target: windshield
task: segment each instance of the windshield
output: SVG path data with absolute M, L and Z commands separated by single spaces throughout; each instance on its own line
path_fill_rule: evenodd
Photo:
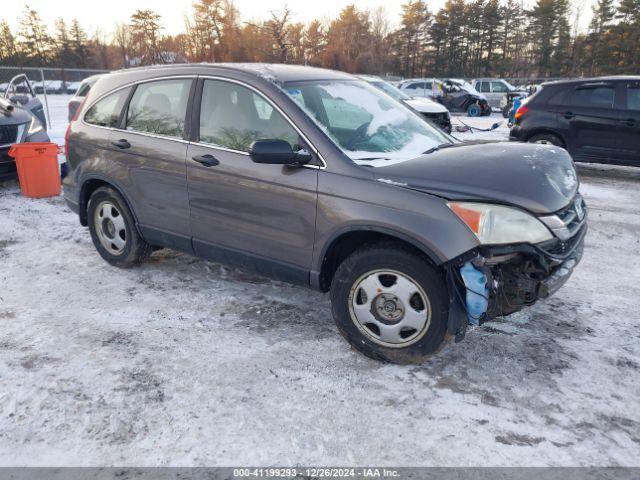
M 402 161 L 414 158 L 443 144 L 453 144 L 453 139 L 429 124 L 407 107 L 364 81 L 338 80 L 288 83 L 283 88 L 320 126 L 341 149 L 350 158 L 359 164 L 372 164 L 373 160 Z
M 481 96 L 482 96 L 471 84 L 463 80 L 459 80 L 455 79 L 457 80 L 452 80 L 452 83 L 456 84 L 462 89 L 474 95 Z

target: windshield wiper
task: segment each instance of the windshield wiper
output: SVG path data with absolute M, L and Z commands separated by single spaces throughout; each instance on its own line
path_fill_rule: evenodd
M 432 153 L 441 149 L 448 148 L 454 145 L 454 143 L 444 143 L 439 145 L 438 145 L 431 148 L 422 153 L 424 154 L 428 154 Z
M 355 158 L 354 161 L 361 161 L 380 160 L 392 160 L 388 157 L 363 157 L 361 158 Z

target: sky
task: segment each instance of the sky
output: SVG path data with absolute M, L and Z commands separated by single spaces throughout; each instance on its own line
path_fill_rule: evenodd
M 90 35 L 98 29 L 107 34 L 111 33 L 116 23 L 127 21 L 133 12 L 138 9 L 153 9 L 161 15 L 164 28 L 163 33 L 170 34 L 180 33 L 184 28 L 184 16 L 190 12 L 193 0 L 9 0 L 2 0 L 3 6 L 0 10 L 0 18 L 8 21 L 12 28 L 17 28 L 19 16 L 27 5 L 36 10 L 48 25 L 52 26 L 55 19 L 61 17 L 67 20 L 76 17 Z M 307 22 L 314 19 L 332 18 L 337 16 L 341 9 L 349 3 L 353 3 L 360 9 L 374 9 L 381 6 L 385 8 L 393 27 L 399 24 L 402 0 L 241 0 L 234 0 L 244 21 L 267 18 L 272 10 L 281 11 L 285 4 L 291 9 L 294 21 Z M 589 6 L 593 0 L 576 0 L 584 5 L 581 25 L 588 24 L 590 11 Z M 445 0 L 428 0 L 427 4 L 432 12 L 444 6 Z

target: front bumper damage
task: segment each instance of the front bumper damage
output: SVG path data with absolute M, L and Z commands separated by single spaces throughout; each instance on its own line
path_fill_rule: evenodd
M 464 338 L 467 324 L 480 324 L 500 316 L 505 316 L 518 311 L 556 293 L 567 281 L 582 258 L 587 227 L 586 217 L 571 237 L 563 240 L 557 238 L 545 244 L 536 245 L 526 244 L 495 246 L 481 246 L 448 263 L 446 267 L 447 281 L 450 293 L 449 326 L 449 334 L 455 337 L 456 343 Z M 475 276 L 463 278 L 463 273 L 474 270 Z M 474 281 L 470 285 L 470 277 Z

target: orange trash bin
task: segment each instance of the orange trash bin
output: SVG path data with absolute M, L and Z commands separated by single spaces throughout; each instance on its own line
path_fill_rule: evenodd
M 22 194 L 28 197 L 35 198 L 40 198 L 56 196 L 60 195 L 61 185 L 57 156 L 58 152 L 58 144 L 45 142 L 41 143 L 33 143 L 24 143 L 14 144 L 9 150 L 8 154 L 15 159 L 17 167 L 19 182 Z

